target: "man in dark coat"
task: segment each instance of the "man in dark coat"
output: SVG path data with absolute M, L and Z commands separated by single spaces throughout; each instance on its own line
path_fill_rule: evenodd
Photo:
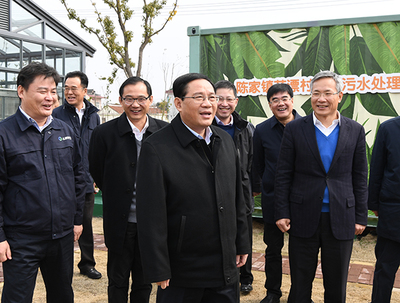
M 64 89 L 65 95 L 65 100 L 63 105 L 54 109 L 52 115 L 57 118 L 67 123 L 74 131 L 78 139 L 79 145 L 85 177 L 85 202 L 83 214 L 83 231 L 79 241 L 79 245 L 81 252 L 81 259 L 78 265 L 81 273 L 92 279 L 99 279 L 103 275 L 95 269 L 93 234 L 92 221 L 95 197 L 93 180 L 89 172 L 88 152 L 90 138 L 94 128 L 100 124 L 100 119 L 97 113 L 98 109 L 84 98 L 87 92 L 88 80 L 87 75 L 80 71 L 69 72 L 65 77 Z
M 216 92 L 219 98 L 215 117 L 213 124 L 228 132 L 231 136 L 240 155 L 240 161 L 242 178 L 243 200 L 246 206 L 246 215 L 247 215 L 250 243 L 252 246 L 252 215 L 254 208 L 254 200 L 252 195 L 251 182 L 250 178 L 253 155 L 253 140 L 254 126 L 249 122 L 243 119 L 235 110 L 238 103 L 237 91 L 235 85 L 229 81 L 225 80 L 220 80 L 215 84 Z M 240 268 L 240 291 L 247 295 L 252 289 L 253 276 L 251 271 L 252 265 L 252 255 L 250 251 L 246 264 Z
M 339 114 L 337 107 L 342 98 L 341 83 L 338 75 L 329 71 L 323 71 L 315 75 L 311 83 L 311 103 L 314 113 L 288 123 L 285 129 L 277 165 L 274 196 L 275 200 L 275 217 L 277 226 L 284 232 L 289 231 L 289 250 L 291 281 L 291 286 L 288 303 L 311 303 L 312 284 L 317 266 L 319 249 L 321 249 L 321 263 L 325 289 L 324 302 L 344 303 L 346 299 L 346 290 L 348 271 L 354 236 L 362 233 L 367 223 L 367 166 L 364 129 L 360 124 Z
M 108 251 L 107 275 L 109 280 L 108 291 L 109 302 L 127 302 L 130 274 L 132 279 L 130 302 L 148 302 L 151 291 L 151 283 L 144 283 L 137 233 L 136 206 L 136 181 L 141 178 L 140 173 L 137 178 L 137 164 L 143 140 L 167 124 L 166 122 L 149 117 L 147 113 L 153 100 L 151 87 L 148 82 L 138 77 L 130 77 L 121 85 L 119 101 L 124 109 L 124 113 L 120 117 L 99 126 L 94 130 L 90 143 L 89 154 L 89 166 L 91 175 L 102 192 L 103 202 L 103 218 L 105 241 Z
M 389 303 L 390 301 L 396 273 L 400 265 L 400 140 L 400 117 L 396 117 L 381 124 L 378 131 L 374 145 L 370 166 L 369 191 L 368 208 L 374 212 L 379 217 L 377 229 L 378 236 L 375 251 L 377 261 L 376 262 L 373 284 L 372 299 L 372 303 Z
M 210 126 L 214 118 L 218 99 L 213 83 L 202 74 L 190 73 L 177 78 L 173 85 L 176 107 L 179 113 L 169 125 L 150 137 L 144 142 L 138 168 L 139 177 L 137 187 L 138 209 L 138 228 L 145 278 L 147 282 L 156 282 L 159 286 L 156 301 L 160 303 L 207 302 L 239 302 L 238 268 L 244 264 L 250 249 L 245 208 L 242 193 L 240 170 L 237 151 L 231 138 L 226 132 L 215 126 Z
M 253 172 L 253 195 L 256 196 L 262 192 L 262 207 L 264 226 L 264 242 L 267 246 L 265 252 L 265 273 L 266 277 L 265 286 L 268 295 L 259 303 L 278 303 L 282 294 L 281 288 L 282 282 L 282 249 L 284 245 L 284 233 L 279 229 L 275 223 L 274 214 L 274 184 L 276 167 L 285 126 L 291 121 L 301 117 L 293 108 L 293 89 L 287 84 L 283 83 L 279 83 L 271 86 L 268 90 L 267 97 L 273 116 L 265 121 L 257 125 L 254 135 Z

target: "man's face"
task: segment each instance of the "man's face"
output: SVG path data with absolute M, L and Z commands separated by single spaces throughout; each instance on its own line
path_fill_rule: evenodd
M 196 132 L 201 135 L 203 134 L 207 127 L 211 125 L 214 118 L 217 106 L 217 102 L 212 103 L 207 99 L 202 102 L 198 102 L 191 98 L 184 98 L 184 101 L 180 98 L 175 98 L 175 105 L 180 114 L 182 121 L 189 127 Z M 204 79 L 198 79 L 188 83 L 187 88 L 187 94 L 183 97 L 192 97 L 199 96 L 208 97 L 216 95 L 213 87 L 210 82 Z
M 272 112 L 279 122 L 280 121 L 286 120 L 292 115 L 293 107 L 293 97 L 292 99 L 288 92 L 278 92 L 271 97 L 269 101 L 269 106 Z
M 42 75 L 38 75 L 34 80 L 29 86 L 26 91 L 22 86 L 18 86 L 17 90 L 19 98 L 21 99 L 21 107 L 25 113 L 26 113 L 40 125 L 44 124 L 48 116 L 52 114 L 53 104 L 57 99 L 57 95 L 56 84 L 52 77 L 44 78 L 46 77 Z
M 337 115 L 337 111 L 338 105 L 342 98 L 343 94 L 342 92 L 338 93 L 336 88 L 336 84 L 333 78 L 321 78 L 313 83 L 313 87 L 311 99 L 311 103 L 315 114 L 318 119 L 330 117 L 335 118 Z
M 83 103 L 84 98 L 87 92 L 87 88 L 84 88 L 81 83 L 81 81 L 79 77 L 72 77 L 74 78 L 69 78 L 65 81 L 64 85 L 64 89 L 65 97 L 68 103 L 73 106 L 81 108 Z
M 123 108 L 129 120 L 136 126 L 136 122 L 140 124 L 145 123 L 146 119 L 146 115 L 148 112 L 151 104 L 153 100 L 153 96 L 145 100 L 143 104 L 139 104 L 137 98 L 148 98 L 147 87 L 143 82 L 139 82 L 135 84 L 129 84 L 124 87 L 122 98 L 119 96 L 119 101 Z M 131 105 L 128 101 L 124 102 L 123 98 L 133 98 L 135 99 Z
M 216 115 L 221 121 L 225 122 L 225 119 L 228 123 L 232 113 L 233 113 L 237 105 L 238 101 L 238 99 L 236 98 L 232 89 L 224 88 L 220 88 L 216 90 L 216 96 L 217 94 L 220 98 L 217 104 L 217 108 Z

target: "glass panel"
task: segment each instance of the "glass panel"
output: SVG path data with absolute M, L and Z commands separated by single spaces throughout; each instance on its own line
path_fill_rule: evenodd
M 9 39 L 9 38 L 5 39 L 0 37 L 0 66 L 2 67 L 13 68 L 19 69 L 20 67 L 20 41 L 18 40 Z
M 38 62 L 42 62 L 42 45 L 23 41 L 23 66 L 25 66 L 32 62 L 36 61 Z
M 46 61 L 45 63 L 54 68 L 57 70 L 59 74 L 63 74 L 63 66 L 62 62 L 63 54 L 63 49 L 49 46 L 47 47 L 46 48 Z
M 18 74 L 17 73 L 7 72 L 1 72 L 0 75 L 0 88 L 18 89 L 16 84 L 17 82 L 17 78 Z
M 0 88 L 4 88 L 6 87 L 5 84 L 5 79 L 6 75 L 5 74 L 7 73 L 3 72 L 0 72 Z
M 74 51 L 68 50 L 66 50 L 65 70 L 65 74 L 67 74 L 69 72 L 74 71 L 81 70 L 81 53 L 78 53 Z
M 19 28 L 25 27 L 31 24 L 35 23 L 40 20 L 34 16 L 25 9 L 13 1 L 11 4 L 11 27 L 12 31 L 18 31 Z M 42 38 L 42 36 L 40 30 L 37 34 Z M 29 34 L 25 30 L 25 34 Z
M 33 37 L 37 38 L 41 38 L 42 36 L 42 26 L 41 24 L 37 24 L 33 26 L 18 32 L 18 33 L 27 35 Z
M 48 26 L 46 24 L 45 31 L 45 39 L 48 40 L 59 42 L 71 45 L 74 45 L 71 43 L 63 37 Z
M 17 110 L 20 103 L 20 101 L 18 97 L 16 96 L 15 97 L 11 97 L 3 98 L 4 100 L 4 119 L 16 113 Z M 16 94 L 16 92 L 14 93 Z

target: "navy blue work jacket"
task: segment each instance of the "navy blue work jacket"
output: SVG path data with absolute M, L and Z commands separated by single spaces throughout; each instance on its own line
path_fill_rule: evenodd
M 277 120 L 275 116 L 272 117 L 257 125 L 254 133 L 253 142 L 254 146 L 253 151 L 253 177 L 252 182 L 253 192 L 261 192 L 262 207 L 264 223 L 275 224 L 274 213 L 274 186 L 276 167 L 277 163 L 284 131 L 284 126 Z M 302 117 L 293 109 L 293 114 L 296 119 Z
M 82 164 L 84 172 L 85 188 L 86 193 L 94 193 L 93 180 L 89 172 L 89 162 L 88 158 L 89 144 L 92 133 L 95 127 L 100 124 L 100 119 L 97 113 L 99 110 L 93 105 L 88 101 L 84 98 L 85 109 L 81 124 L 77 113 L 75 107 L 71 105 L 65 100 L 63 105 L 58 107 L 53 110 L 52 116 L 61 120 L 68 124 L 74 131 L 79 144 L 79 148 L 82 160 Z
M 73 226 L 82 224 L 82 218 L 84 199 L 84 185 L 81 162 L 78 146 L 78 142 L 72 129 L 67 124 L 55 118 L 50 125 L 40 133 L 18 108 L 16 113 L 0 123 L 0 242 L 7 240 L 7 234 L 15 232 L 40 237 L 44 239 L 55 239 L 63 237 L 73 231 Z

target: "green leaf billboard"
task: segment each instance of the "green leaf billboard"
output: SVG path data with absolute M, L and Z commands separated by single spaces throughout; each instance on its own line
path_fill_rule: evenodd
M 270 83 L 297 81 L 298 85 L 305 83 L 320 70 L 330 70 L 340 74 L 347 89 L 339 106 L 341 114 L 355 120 L 364 125 L 366 133 L 368 159 L 370 158 L 377 129 L 381 122 L 398 115 L 400 108 L 400 16 L 389 16 L 388 18 L 380 17 L 365 18 L 354 20 L 334 20 L 275 25 L 264 25 L 242 28 L 201 30 L 197 36 L 199 47 L 199 66 L 190 69 L 205 74 L 214 82 L 225 78 L 236 84 L 240 96 L 237 110 L 242 116 L 256 125 L 272 115 L 266 97 L 266 89 Z M 309 91 L 295 93 L 294 107 L 302 116 L 312 112 Z M 247 90 L 240 90 L 244 83 Z M 257 89 L 250 90 L 256 83 Z

